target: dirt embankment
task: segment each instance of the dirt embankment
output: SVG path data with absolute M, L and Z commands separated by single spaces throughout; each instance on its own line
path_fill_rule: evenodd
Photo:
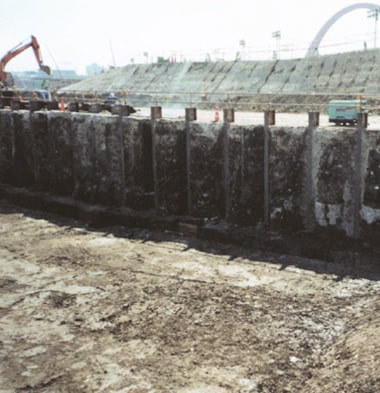
M 148 231 L 118 227 L 92 229 L 80 222 L 18 208 L 1 202 L 0 209 L 0 306 L 0 391 L 5 393 L 162 392 L 313 392 L 380 392 L 378 369 L 380 357 L 379 271 L 375 269 L 371 274 L 360 272 L 360 265 L 345 276 L 340 267 L 320 261 L 250 250 L 192 239 L 177 233 Z
M 131 64 L 84 80 L 61 89 L 60 93 L 71 97 L 89 94 L 94 98 L 114 92 L 123 100 L 127 98 L 131 106 L 138 107 L 157 105 L 182 107 L 193 106 L 202 109 L 211 109 L 217 104 L 225 106 L 232 105 L 238 110 L 260 110 L 271 105 L 280 112 L 306 112 L 312 109 L 318 109 L 322 112 L 327 111 L 327 101 L 333 98 L 352 99 L 359 95 L 370 101 L 373 107 L 378 107 L 380 61 L 379 63 L 380 49 L 371 50 L 285 60 L 257 61 L 160 63 L 154 64 Z

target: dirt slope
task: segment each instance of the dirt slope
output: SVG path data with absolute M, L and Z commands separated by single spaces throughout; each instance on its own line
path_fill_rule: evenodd
M 213 94 L 242 94 L 246 93 L 255 94 L 356 94 L 361 93 L 369 95 L 378 94 L 379 63 L 380 49 L 369 50 L 303 58 L 265 61 L 236 61 L 160 63 L 148 64 L 130 64 L 124 67 L 120 67 L 65 87 L 62 91 L 97 92 L 124 91 L 146 93 L 158 92 L 175 93 L 175 92 Z

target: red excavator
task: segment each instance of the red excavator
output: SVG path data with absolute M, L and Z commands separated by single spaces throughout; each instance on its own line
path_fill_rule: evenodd
M 1 58 L 0 63 L 0 84 L 3 87 L 8 87 L 13 86 L 14 83 L 12 75 L 4 70 L 8 62 L 21 53 L 30 47 L 32 48 L 37 61 L 41 70 L 49 75 L 51 74 L 50 67 L 43 64 L 40 48 L 39 44 L 35 36 L 32 35 L 30 41 L 26 43 L 21 43 L 14 48 L 9 51 Z

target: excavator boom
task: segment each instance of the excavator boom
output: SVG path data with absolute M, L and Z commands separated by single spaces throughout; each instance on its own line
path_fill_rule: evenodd
M 43 64 L 42 55 L 41 56 L 40 46 L 35 36 L 31 36 L 31 42 L 34 53 L 37 61 L 41 70 L 46 73 L 46 74 L 51 75 L 51 70 L 49 66 Z
M 7 83 L 7 74 L 5 71 L 5 67 L 9 61 L 23 52 L 27 49 L 31 47 L 33 50 L 37 61 L 41 70 L 51 76 L 51 70 L 49 66 L 43 64 L 43 62 L 40 50 L 40 46 L 35 36 L 32 35 L 30 41 L 24 44 L 20 44 L 6 53 L 0 60 L 0 80 L 5 86 Z

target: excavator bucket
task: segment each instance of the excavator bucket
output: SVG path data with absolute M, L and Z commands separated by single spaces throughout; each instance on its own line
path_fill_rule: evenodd
M 45 65 L 41 65 L 40 68 L 42 71 L 49 75 L 51 75 L 51 71 L 50 67 Z

